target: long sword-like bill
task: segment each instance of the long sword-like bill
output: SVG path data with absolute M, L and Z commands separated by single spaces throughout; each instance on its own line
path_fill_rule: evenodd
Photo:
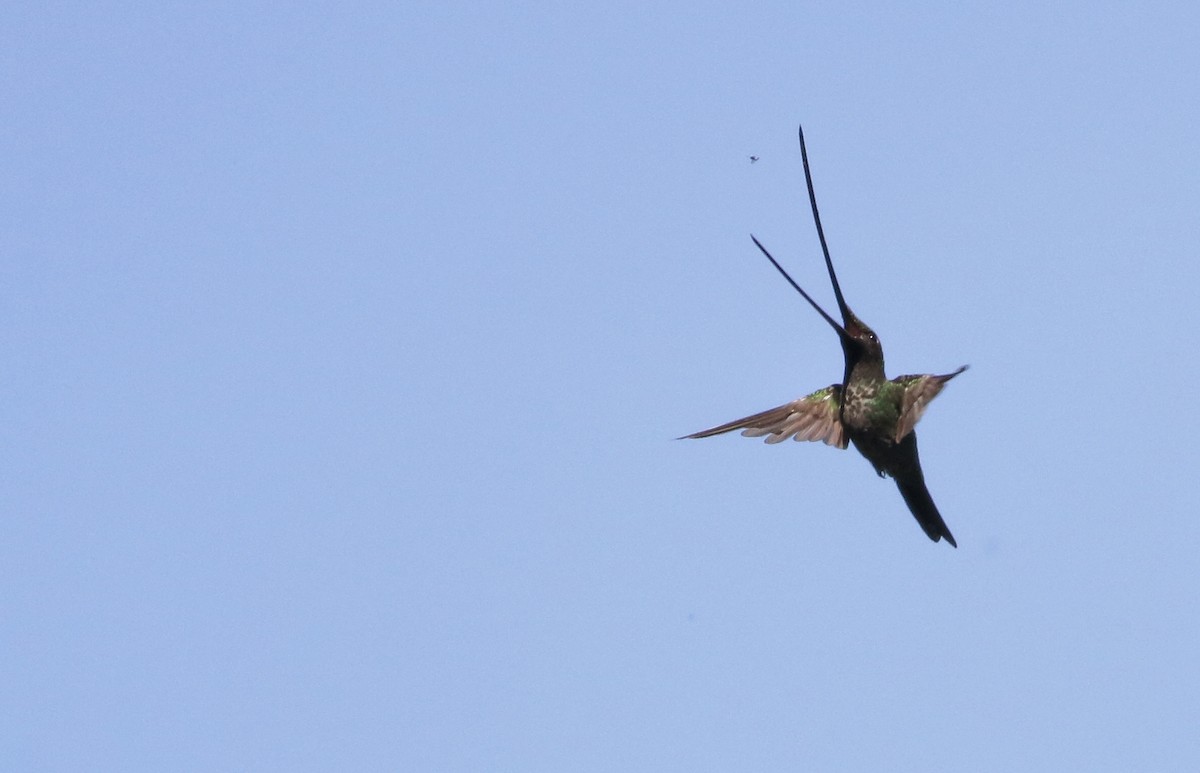
M 808 159 L 802 124 L 798 132 L 807 189 L 813 217 L 821 246 L 839 309 L 842 315 L 844 323 L 848 324 L 852 315 L 844 299 L 831 259 L 819 213 Z
M 752 241 L 768 259 L 777 270 L 791 285 L 833 328 L 841 337 L 850 338 L 849 333 L 821 307 L 800 287 L 755 236 L 751 234 Z

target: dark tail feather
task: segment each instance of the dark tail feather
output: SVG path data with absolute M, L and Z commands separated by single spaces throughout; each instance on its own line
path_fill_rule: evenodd
M 927 488 L 922 475 L 919 470 L 915 474 L 896 478 L 896 483 L 905 502 L 916 519 L 929 538 L 935 542 L 943 538 L 952 546 L 957 548 L 957 543 L 941 516 Z

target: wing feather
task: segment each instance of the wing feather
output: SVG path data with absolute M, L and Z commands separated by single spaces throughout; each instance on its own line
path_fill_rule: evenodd
M 749 437 L 764 437 L 767 444 L 779 443 L 791 437 L 798 441 L 820 441 L 839 448 L 847 448 L 848 442 L 840 418 L 841 384 L 834 384 L 791 402 L 765 411 L 685 436 L 685 438 L 704 438 L 736 430 L 742 430 L 742 435 Z
M 905 387 L 901 406 L 901 411 L 894 439 L 897 444 L 912 431 L 930 402 L 940 393 L 947 382 L 966 370 L 967 366 L 964 365 L 952 373 L 940 375 L 914 375 L 902 376 L 892 381 L 901 384 Z

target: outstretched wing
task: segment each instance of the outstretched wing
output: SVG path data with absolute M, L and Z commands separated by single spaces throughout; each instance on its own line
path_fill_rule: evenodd
M 835 384 L 796 400 L 775 408 L 686 436 L 684 438 L 704 438 L 740 429 L 745 437 L 766 437 L 765 442 L 770 444 L 779 443 L 791 436 L 797 441 L 820 441 L 839 448 L 846 448 L 848 443 L 840 418 L 841 384 Z
M 924 412 L 927 406 L 940 392 L 946 383 L 968 368 L 964 365 L 952 373 L 941 375 L 908 375 L 893 379 L 893 383 L 901 384 L 904 388 L 900 415 L 894 439 L 897 444 L 912 431 Z

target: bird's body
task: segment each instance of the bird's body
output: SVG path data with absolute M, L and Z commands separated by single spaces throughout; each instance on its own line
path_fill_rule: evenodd
M 914 427 L 926 405 L 943 387 L 945 383 L 959 374 L 964 367 L 949 374 L 904 376 L 892 380 L 860 378 L 851 381 L 847 389 L 842 412 L 842 420 L 851 443 L 871 464 L 879 476 L 893 478 L 916 520 L 931 539 L 945 538 L 951 545 L 957 547 L 956 541 L 943 520 L 925 486 Z
M 911 512 L 927 535 L 935 542 L 943 538 L 957 548 L 956 541 L 937 509 L 926 487 L 920 462 L 915 427 L 929 402 L 940 392 L 946 383 L 965 370 L 965 366 L 945 375 L 908 375 L 889 380 L 884 376 L 881 359 L 875 362 L 859 362 L 845 384 L 833 384 L 785 405 L 687 436 L 691 438 L 702 438 L 740 429 L 745 437 L 763 437 L 772 444 L 791 438 L 797 441 L 819 441 L 843 449 L 852 444 L 867 460 L 879 476 L 893 478 Z
M 788 281 L 838 333 L 846 360 L 843 380 L 784 405 L 686 436 L 697 439 L 740 429 L 745 436 L 765 437 L 767 443 L 778 443 L 792 436 L 795 440 L 818 441 L 844 449 L 851 443 L 869 461 L 879 476 L 893 477 L 908 507 L 926 534 L 935 542 L 943 538 L 953 546 L 958 547 L 925 486 L 914 428 L 928 404 L 965 366 L 945 375 L 908 375 L 889 380 L 885 373 L 882 347 L 876 334 L 852 313 L 843 298 L 825 242 L 811 180 L 802 130 L 800 140 L 812 211 L 843 322 L 839 325 L 794 281 L 755 237 L 755 244 Z

